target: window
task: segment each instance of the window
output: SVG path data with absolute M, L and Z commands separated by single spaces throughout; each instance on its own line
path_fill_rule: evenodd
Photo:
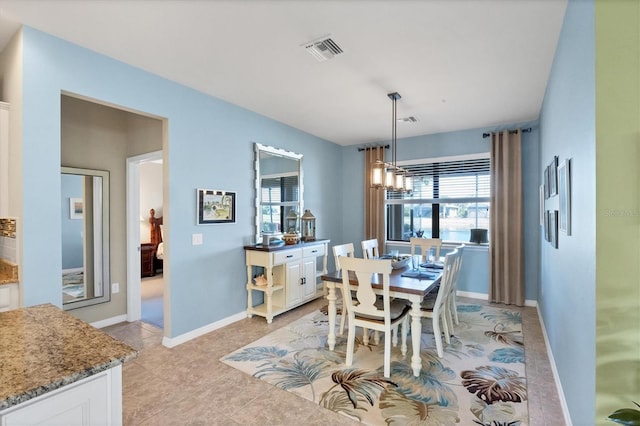
M 298 174 L 285 175 L 281 174 L 277 176 L 264 176 L 261 180 L 261 194 L 260 205 L 262 217 L 262 232 L 284 232 L 283 227 L 285 222 L 285 218 L 291 209 L 296 210 L 298 203 L 299 195 Z
M 431 161 L 427 160 L 411 164 L 402 164 L 403 168 L 409 171 L 413 177 L 413 192 L 409 194 L 388 190 L 386 195 L 387 241 L 408 241 L 411 236 L 423 236 L 429 238 L 440 238 L 446 241 L 467 242 L 470 237 L 470 229 L 479 228 L 488 229 L 490 214 L 490 160 L 487 153 L 477 156 Z

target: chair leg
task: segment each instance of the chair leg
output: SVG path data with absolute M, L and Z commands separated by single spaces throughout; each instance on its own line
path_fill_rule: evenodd
M 449 319 L 448 308 L 445 308 L 440 314 L 440 320 L 441 320 L 444 333 L 445 340 L 447 344 L 450 344 L 450 338 Z
M 346 358 L 345 362 L 346 366 L 350 366 L 353 364 L 353 360 L 355 341 L 355 326 L 352 321 L 349 321 L 348 330 L 348 337 L 346 354 Z
M 344 308 L 343 306 L 342 311 L 341 318 L 338 333 L 339 336 L 342 336 L 344 331 L 346 319 L 347 314 L 346 313 Z
M 347 316 L 345 300 L 344 299 L 344 295 L 340 289 L 341 295 L 341 302 L 342 306 L 341 309 L 341 318 L 339 327 L 337 335 L 341 336 L 344 334 L 344 330 Z
M 440 327 L 439 322 L 440 324 L 440 320 L 441 319 L 436 316 L 434 316 L 433 321 L 433 325 L 434 337 L 436 345 L 438 355 L 441 359 L 443 356 L 443 346 Z
M 459 319 L 457 311 L 456 295 L 455 292 L 454 292 L 451 303 L 451 312 L 453 313 L 453 317 L 455 325 L 458 325 L 459 323 Z
M 368 346 L 369 344 L 369 331 L 367 328 L 363 328 L 363 345 Z
M 401 351 L 403 358 L 406 356 L 407 350 L 407 337 L 409 325 L 409 315 L 406 315 L 403 321 L 400 325 L 402 327 L 401 330 Z
M 384 355 L 384 377 L 389 379 L 390 375 L 390 364 L 391 342 L 391 337 L 389 333 L 385 333 L 385 339 L 384 346 L 385 344 Z
M 379 344 L 380 340 L 380 332 L 378 330 L 374 330 L 374 342 L 377 346 Z

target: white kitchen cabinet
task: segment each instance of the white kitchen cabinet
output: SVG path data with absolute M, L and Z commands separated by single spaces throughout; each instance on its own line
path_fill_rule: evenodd
M 0 284 L 0 312 L 9 311 L 7 310 L 15 309 L 19 307 L 19 283 L 6 283 L 4 284 Z
M 312 241 L 288 246 L 274 247 L 258 245 L 245 247 L 247 271 L 247 314 L 249 318 L 255 314 L 266 318 L 270 324 L 275 316 L 323 295 L 322 284 L 319 277 L 327 271 L 327 256 L 329 240 Z M 252 278 L 262 273 L 266 276 L 267 281 L 266 285 L 255 285 Z M 254 292 L 262 292 L 264 296 L 264 303 L 254 306 L 253 301 Z
M 0 412 L 0 426 L 27 425 L 64 425 L 68 426 L 83 425 L 122 425 L 122 365 L 117 366 L 58 389 L 39 396 Z

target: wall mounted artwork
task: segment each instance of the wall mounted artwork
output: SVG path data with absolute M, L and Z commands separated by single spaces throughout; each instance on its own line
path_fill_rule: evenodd
M 71 198 L 69 199 L 70 207 L 70 219 L 82 219 L 83 217 L 83 202 L 82 198 Z
M 558 194 L 557 174 L 558 162 L 558 156 L 554 156 L 552 161 L 547 168 L 548 180 L 548 186 L 549 188 L 548 190 L 549 198 Z
M 236 193 L 234 192 L 217 190 L 197 189 L 197 224 L 235 223 L 236 211 Z
M 559 203 L 559 230 L 567 235 L 571 235 L 571 159 L 566 159 L 561 162 L 558 168 Z

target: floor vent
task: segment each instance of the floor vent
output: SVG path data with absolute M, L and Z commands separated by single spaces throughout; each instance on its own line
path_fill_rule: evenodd
M 343 50 L 329 37 L 323 37 L 323 38 L 306 43 L 303 45 L 305 49 L 309 53 L 320 62 L 322 62 L 332 58 L 337 55 L 343 53 Z

